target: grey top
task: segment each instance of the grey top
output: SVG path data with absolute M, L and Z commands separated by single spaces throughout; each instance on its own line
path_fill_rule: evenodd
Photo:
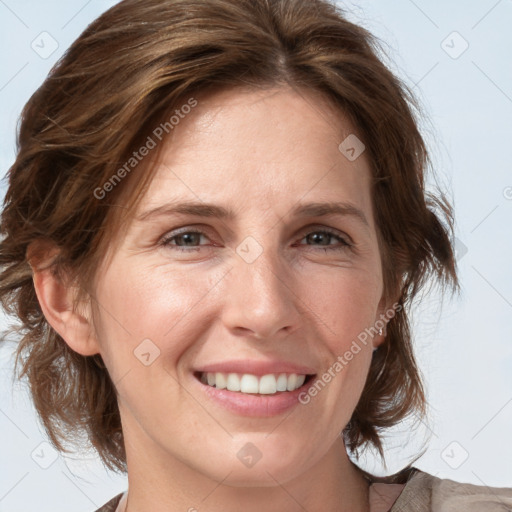
M 391 508 L 378 508 L 379 512 L 384 509 L 388 512 L 512 512 L 512 488 L 482 486 L 458 482 L 448 479 L 439 478 L 415 468 L 408 468 L 396 474 L 382 478 L 369 476 L 369 480 L 374 484 L 403 484 L 403 488 Z M 113 498 L 95 512 L 115 512 L 118 505 L 124 493 L 120 493 Z M 377 494 L 381 494 L 382 486 L 378 489 Z M 372 511 L 377 509 L 372 506 Z
M 389 512 L 512 512 L 512 488 L 490 487 L 457 482 L 449 479 L 441 479 L 427 473 L 417 470 L 410 478 Z

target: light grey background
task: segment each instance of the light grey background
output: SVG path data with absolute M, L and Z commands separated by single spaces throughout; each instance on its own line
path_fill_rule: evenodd
M 394 429 L 388 440 L 389 466 L 383 469 L 370 453 L 361 460 L 370 471 L 383 474 L 398 471 L 421 446 L 422 439 L 429 443 L 427 453 L 414 465 L 439 477 L 482 485 L 512 487 L 512 242 L 512 22 L 512 0 L 433 1 L 421 0 L 365 0 L 342 3 L 350 10 L 350 18 L 364 25 L 386 43 L 392 68 L 415 90 L 431 121 L 422 124 L 442 186 L 456 203 L 458 255 L 463 292 L 460 299 L 440 301 L 438 295 L 426 295 L 415 310 L 414 319 L 418 360 L 425 377 L 431 409 L 429 424 L 420 424 L 412 435 L 409 423 Z M 0 512 L 48 512 L 90 512 L 127 487 L 126 478 L 106 473 L 92 453 L 63 457 L 49 447 L 23 385 L 11 385 L 13 345 L 4 343 L 0 350 Z M 44 79 L 53 64 L 83 29 L 102 12 L 117 2 L 107 0 L 0 0 L 0 117 L 0 172 L 3 176 L 14 160 L 16 120 L 25 102 Z

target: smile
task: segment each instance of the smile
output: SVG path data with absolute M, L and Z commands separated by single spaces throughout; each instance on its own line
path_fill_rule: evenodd
M 202 383 L 221 390 L 226 389 L 229 391 L 250 394 L 256 394 L 271 395 L 280 392 L 291 392 L 297 390 L 305 384 L 306 380 L 310 379 L 313 375 L 298 374 L 294 373 L 267 374 L 262 376 L 246 373 L 242 374 L 234 373 L 212 372 L 199 372 L 198 377 Z
M 247 373 L 194 371 L 194 380 L 199 386 L 198 391 L 214 404 L 227 412 L 238 416 L 268 418 L 283 414 L 300 405 L 299 396 L 303 393 L 307 393 L 309 387 L 314 381 L 315 374 L 289 373 L 266 373 L 262 375 Z

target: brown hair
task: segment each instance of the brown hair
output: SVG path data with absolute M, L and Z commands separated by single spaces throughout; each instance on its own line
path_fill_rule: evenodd
M 380 433 L 412 414 L 425 415 L 425 394 L 412 349 L 407 307 L 432 276 L 443 286 L 458 286 L 451 241 L 453 229 L 452 209 L 442 193 L 426 193 L 424 175 L 431 164 L 416 122 L 417 105 L 410 90 L 380 61 L 378 41 L 364 29 L 346 20 L 340 8 L 323 0 L 123 0 L 95 20 L 70 47 L 23 109 L 17 143 L 17 158 L 8 172 L 9 180 L 1 221 L 0 266 L 0 296 L 4 308 L 21 322 L 15 369 L 22 362 L 21 378 L 26 374 L 37 411 L 54 445 L 63 452 L 81 428 L 109 469 L 126 471 L 125 451 L 115 388 L 99 356 L 82 356 L 71 349 L 46 321 L 35 294 L 26 248 L 35 241 L 46 241 L 60 250 L 51 269 L 77 283 L 85 297 L 94 295 L 89 288 L 112 234 L 121 226 L 149 183 L 152 174 L 142 164 L 118 181 L 112 181 L 116 173 L 148 139 L 158 125 L 196 94 L 218 88 L 246 86 L 264 87 L 282 84 L 318 91 L 350 118 L 366 148 L 373 175 L 372 194 L 383 263 L 385 295 L 405 308 L 389 321 L 386 341 L 374 354 L 363 394 L 344 433 L 348 449 L 357 454 L 358 449 L 373 444 L 384 459 Z

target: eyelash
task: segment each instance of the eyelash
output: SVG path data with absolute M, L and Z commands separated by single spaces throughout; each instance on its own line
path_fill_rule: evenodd
M 327 228 L 323 228 L 321 229 L 313 230 L 306 233 L 300 240 L 302 240 L 312 234 L 316 234 L 320 233 L 329 235 L 337 239 L 343 245 L 339 246 L 317 246 L 326 252 L 332 250 L 338 251 L 347 249 L 354 245 L 336 232 Z M 205 235 L 203 231 L 192 229 L 188 229 L 179 233 L 172 234 L 172 236 L 164 236 L 160 242 L 160 245 L 173 248 L 171 250 L 177 250 L 181 252 L 192 252 L 202 246 L 194 246 L 187 248 L 172 244 L 171 241 L 181 236 L 194 233 L 195 234 Z

